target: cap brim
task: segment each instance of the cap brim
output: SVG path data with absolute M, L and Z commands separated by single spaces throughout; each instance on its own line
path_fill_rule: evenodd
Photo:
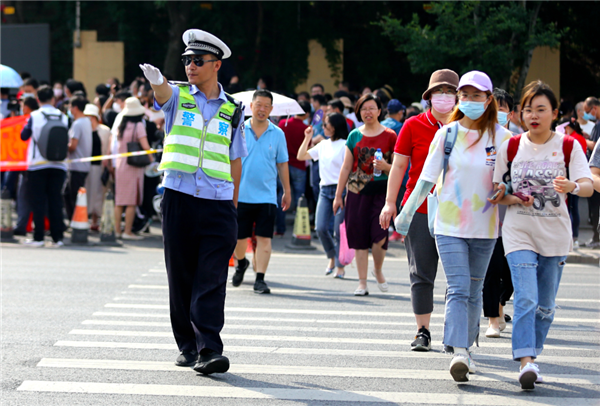
M 209 54 L 211 55 L 218 56 L 214 54 L 213 53 L 202 50 L 199 50 L 191 49 L 186 51 L 180 56 L 195 55 L 205 55 Z
M 493 91 L 491 90 L 486 88 L 486 87 L 476 83 L 472 82 L 468 82 L 459 86 L 457 89 L 458 90 L 466 86 L 471 86 L 476 88 L 481 91 L 485 92 L 486 91 Z

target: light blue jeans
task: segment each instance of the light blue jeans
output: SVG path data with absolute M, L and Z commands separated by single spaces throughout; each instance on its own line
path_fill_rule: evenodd
M 344 209 L 339 209 L 337 214 L 334 215 L 332 206 L 336 191 L 338 185 L 327 185 L 321 187 L 316 210 L 316 230 L 325 251 L 329 259 L 334 258 L 336 267 L 342 268 L 344 267 L 339 261 L 339 244 L 340 240 L 339 231 L 339 227 L 344 219 Z M 334 232 L 331 236 L 330 227 L 332 217 L 334 217 Z
M 482 308 L 482 292 L 485 276 L 496 241 L 496 239 L 469 239 L 440 235 L 436 235 L 436 243 L 446 276 L 447 284 L 443 343 L 448 346 L 460 348 L 469 348 L 475 341 L 479 333 Z
M 518 361 L 522 357 L 530 357 L 534 358 L 542 352 L 543 346 L 555 314 L 555 300 L 567 256 L 546 257 L 529 250 L 521 250 L 509 253 L 506 257 L 510 267 L 514 290 L 514 309 L 512 339 L 513 358 Z

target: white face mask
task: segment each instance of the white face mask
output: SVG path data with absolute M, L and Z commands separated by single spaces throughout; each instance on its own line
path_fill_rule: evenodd
M 112 107 L 115 112 L 120 113 L 122 110 L 121 106 L 117 103 L 113 103 L 113 106 Z
M 54 88 L 53 91 L 55 97 L 57 98 L 61 97 L 63 93 L 62 89 L 58 88 Z
M 303 120 L 303 123 L 308 126 L 310 124 L 310 120 L 311 119 L 307 118 Z
M 349 110 L 348 108 L 344 108 L 343 113 L 344 116 L 347 116 L 349 114 Z

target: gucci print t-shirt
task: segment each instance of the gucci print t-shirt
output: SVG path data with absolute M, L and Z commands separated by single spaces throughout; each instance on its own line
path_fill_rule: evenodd
M 469 130 L 456 122 L 452 122 L 438 130 L 430 146 L 430 151 L 424 165 L 420 179 L 436 184 L 439 202 L 435 225 L 435 234 L 464 238 L 481 238 L 490 239 L 498 237 L 498 208 L 486 200 L 493 195 L 493 177 L 497 148 L 511 136 L 511 132 L 497 125 L 493 139 L 486 131 L 478 142 L 479 134 L 478 130 Z M 447 131 L 457 126 L 457 138 L 450 155 L 446 177 L 442 183 L 444 159 L 444 147 Z
M 572 235 L 570 218 L 565 200 L 567 195 L 555 191 L 552 181 L 558 176 L 567 176 L 563 151 L 563 134 L 557 133 L 545 144 L 541 145 L 532 143 L 526 133 L 521 136 L 518 150 L 511 165 L 511 182 L 513 191 L 534 197 L 534 203 L 530 208 L 517 203 L 508 207 L 502 230 L 505 253 L 521 250 L 530 250 L 544 256 L 566 256 L 572 248 Z M 574 181 L 584 178 L 591 178 L 591 173 L 584 153 L 579 143 L 574 141 L 569 164 L 569 180 Z M 503 143 L 499 151 L 493 182 L 500 183 L 508 168 L 507 161 L 508 141 Z

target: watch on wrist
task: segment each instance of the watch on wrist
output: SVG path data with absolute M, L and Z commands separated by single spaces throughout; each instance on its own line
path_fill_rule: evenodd
M 580 186 L 576 181 L 575 183 L 575 187 L 571 193 L 571 194 L 576 195 L 578 195 L 580 190 Z

